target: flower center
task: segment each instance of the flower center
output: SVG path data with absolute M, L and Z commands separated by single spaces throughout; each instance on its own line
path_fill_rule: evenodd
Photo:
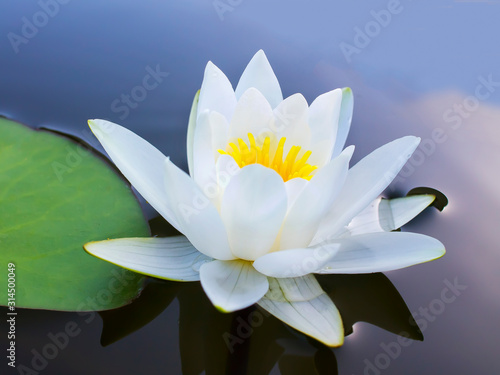
M 230 142 L 227 147 L 226 151 L 219 149 L 218 153 L 232 156 L 240 168 L 248 165 L 257 163 L 274 170 L 282 177 L 285 182 L 291 179 L 299 177 L 309 180 L 313 177 L 312 172 L 319 167 L 308 164 L 307 161 L 311 154 L 311 151 L 305 152 L 301 158 L 296 160 L 302 146 L 292 146 L 285 158 L 283 159 L 284 148 L 286 137 L 282 137 L 279 141 L 275 153 L 271 152 L 270 147 L 271 141 L 270 137 L 266 137 L 261 146 L 257 146 L 254 136 L 248 132 L 249 146 L 242 138 L 238 138 L 236 142 Z

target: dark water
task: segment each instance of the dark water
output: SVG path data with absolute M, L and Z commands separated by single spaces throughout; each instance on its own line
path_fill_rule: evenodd
M 302 91 L 310 103 L 317 95 L 337 87 L 351 86 L 355 95 L 355 112 L 348 144 L 356 144 L 354 162 L 385 142 L 410 133 L 422 137 L 422 146 L 385 194 L 396 197 L 417 186 L 431 186 L 445 193 L 451 202 L 442 213 L 431 208 L 403 229 L 437 237 L 446 245 L 447 253 L 441 260 L 385 274 L 338 277 L 322 281 L 342 313 L 347 330 L 355 325 L 342 348 L 330 350 L 308 339 L 254 308 L 225 316 L 213 310 L 198 285 L 152 282 L 139 301 L 118 311 L 98 315 L 22 310 L 18 321 L 17 362 L 32 367 L 34 359 L 42 374 L 224 374 L 473 374 L 499 374 L 500 254 L 498 239 L 500 198 L 499 194 L 500 100 L 499 4 L 495 1 L 379 1 L 375 2 L 279 1 L 116 1 L 16 2 L 7 0 L 0 7 L 0 113 L 35 127 L 46 126 L 77 135 L 99 147 L 89 135 L 86 123 L 87 118 L 104 118 L 124 125 L 156 145 L 178 165 L 186 169 L 185 145 L 186 127 L 192 97 L 200 85 L 205 64 L 210 59 L 235 83 L 247 62 L 258 49 L 264 49 L 280 81 L 285 96 Z M 81 331 L 45 363 L 36 357 L 51 342 L 49 336 L 63 331 L 73 321 Z M 122 95 L 138 94 L 148 69 L 159 70 L 158 85 L 130 105 L 122 101 Z M 233 344 L 231 353 L 223 339 L 229 334 L 244 339 Z M 5 362 L 0 373 L 12 373 Z M 411 313 L 421 329 L 410 324 Z M 2 350 L 8 339 L 0 338 Z

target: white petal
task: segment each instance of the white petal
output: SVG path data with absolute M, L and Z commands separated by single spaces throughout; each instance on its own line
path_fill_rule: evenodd
M 307 185 L 309 182 L 308 180 L 301 178 L 294 178 L 285 182 L 285 186 L 287 194 L 288 206 L 287 212 L 289 212 L 295 201 L 303 190 Z
M 335 145 L 342 100 L 342 89 L 337 89 L 321 95 L 314 100 L 309 109 L 309 124 L 311 131 L 311 145 L 313 152 L 311 156 L 311 161 L 316 165 L 323 165 L 331 159 L 333 149 Z
M 347 178 L 343 188 L 338 196 L 332 209 L 322 222 L 318 231 L 312 243 L 322 242 L 337 235 L 351 220 L 371 203 L 389 184 L 394 178 L 409 158 L 420 142 L 420 138 L 411 136 L 407 136 L 391 142 L 377 149 L 364 158 L 349 170 Z
M 313 152 L 308 160 L 308 164 L 317 166 L 321 168 L 327 164 L 331 160 L 330 156 L 332 151 L 332 139 L 323 139 L 323 140 L 310 145 L 309 149 Z
M 342 345 L 344 340 L 344 332 L 341 317 L 336 307 L 328 295 L 323 291 L 313 275 L 309 275 L 304 277 L 280 279 L 269 278 L 269 292 L 257 303 L 263 308 L 290 326 L 312 337 L 326 345 L 334 347 Z
M 220 155 L 216 163 L 216 173 L 218 190 L 218 194 L 216 207 L 220 208 L 222 200 L 225 190 L 233 176 L 240 172 L 240 168 L 237 164 L 232 156 L 226 155 Z
M 309 108 L 306 99 L 300 94 L 294 94 L 281 102 L 273 111 L 274 116 L 272 125 L 270 127 L 271 132 L 274 133 L 278 140 L 282 137 L 286 137 L 286 141 L 284 149 L 284 155 L 286 155 L 292 146 L 302 146 L 301 152 L 298 156 L 299 159 L 310 147 L 311 132 L 309 127 L 308 118 L 308 112 Z
M 187 135 L 187 154 L 189 174 L 193 177 L 193 150 L 194 136 L 196 128 L 197 118 L 197 111 L 199 99 L 200 91 L 199 89 L 194 98 L 191 109 L 189 119 Z
M 202 286 L 205 292 L 215 307 L 224 312 L 230 312 L 242 309 L 252 305 L 261 299 L 265 295 L 268 290 L 269 286 L 267 278 L 255 270 L 249 262 L 237 260 L 233 261 L 216 261 L 203 264 L 200 269 L 200 277 Z
M 279 278 L 285 278 L 298 277 L 313 273 L 323 268 L 325 264 L 330 261 L 340 248 L 340 244 L 332 244 L 329 246 L 322 246 L 307 248 L 290 249 L 273 252 L 265 255 L 257 259 L 253 264 L 254 268 L 261 273 L 267 276 Z
M 194 138 L 193 165 L 193 171 L 191 175 L 202 190 L 208 195 L 216 188 L 216 174 L 215 165 L 216 161 L 220 155 L 218 149 L 225 149 L 228 141 L 228 124 L 224 116 L 216 112 L 210 112 L 206 111 L 201 113 L 198 119 L 198 126 Z
M 338 129 L 335 144 L 332 155 L 332 159 L 333 158 L 339 155 L 343 149 L 349 132 L 352 119 L 353 111 L 353 107 L 354 103 L 352 90 L 349 88 L 342 88 L 342 100 L 340 114 L 338 124 Z
M 433 202 L 436 196 L 431 195 L 416 195 L 401 198 L 389 199 L 378 198 L 374 201 L 351 221 L 346 229 L 348 235 L 356 235 L 360 234 L 394 230 L 399 228 L 412 219 Z
M 221 215 L 227 230 L 232 252 L 238 258 L 249 260 L 253 260 L 270 251 L 279 232 L 287 207 L 287 197 L 283 180 L 275 171 L 258 164 L 252 164 L 241 169 L 239 173 L 232 177 L 226 189 L 222 200 Z
M 215 162 L 214 153 L 212 147 L 212 131 L 209 119 L 209 112 L 207 110 L 199 114 L 196 131 L 194 136 L 193 161 L 193 168 L 191 175 L 201 189 L 204 191 L 206 186 L 210 183 L 214 183 L 215 177 Z
M 225 260 L 234 259 L 229 247 L 226 231 L 216 208 L 191 178 L 176 166 L 168 159 L 164 164 L 165 176 L 165 187 L 167 204 L 175 214 L 180 226 L 180 232 L 186 236 L 196 249 L 208 256 L 217 259 Z
M 346 179 L 350 159 L 355 147 L 350 147 L 343 152 L 339 157 L 333 160 L 327 165 L 319 170 L 319 172 L 310 180 L 296 200 L 286 216 L 281 233 L 280 245 L 280 249 L 285 249 L 307 247 L 313 238 L 321 221 L 327 212 L 331 207 L 338 194 L 341 190 Z
M 89 126 L 108 154 L 117 167 L 137 190 L 149 203 L 154 208 L 172 225 L 179 230 L 180 226 L 174 214 L 166 203 L 166 193 L 164 187 L 164 165 L 166 158 L 160 151 L 143 139 L 129 130 L 118 125 L 104 120 L 89 120 Z
M 280 86 L 271 66 L 269 63 L 265 54 L 262 50 L 259 50 L 253 57 L 245 69 L 235 90 L 236 96 L 239 99 L 246 90 L 253 87 L 259 90 L 266 98 L 274 109 L 283 99 Z
M 233 114 L 236 104 L 236 97 L 230 82 L 222 71 L 216 66 L 212 62 L 208 62 L 205 71 L 199 97 L 198 111 L 198 115 L 206 110 L 215 111 L 224 115 L 229 122 Z
M 347 238 L 339 239 L 332 243 L 340 243 L 340 251 L 317 273 L 340 273 L 344 274 L 361 273 L 383 272 L 402 268 L 436 259 L 444 255 L 445 251 L 444 245 L 439 241 L 431 237 L 415 233 L 395 232 L 379 232 L 359 235 Z
M 228 144 L 228 140 L 229 124 L 225 117 L 221 114 L 217 112 L 212 111 L 209 116 L 209 121 L 211 129 L 212 139 L 212 148 L 214 157 L 217 157 L 221 154 L 217 151 L 220 149 L 224 150 Z
M 415 217 L 432 203 L 436 199 L 435 195 L 418 195 L 392 199 L 388 200 L 384 200 L 382 204 L 379 208 L 380 221 L 383 228 L 388 231 L 398 229 Z
M 182 281 L 196 281 L 200 279 L 199 274 L 199 267 L 205 262 L 213 260 L 196 250 L 186 238 L 182 236 L 173 236 L 175 237 L 157 238 L 126 238 L 95 242 L 91 242 L 84 245 L 85 250 L 89 253 L 99 258 L 133 271 L 150 276 L 169 280 Z
M 233 141 L 237 138 L 241 138 L 247 142 L 248 142 L 248 133 L 252 133 L 256 138 L 263 132 L 268 133 L 273 120 L 273 114 L 271 106 L 263 95 L 256 88 L 251 88 L 243 93 L 236 106 L 236 108 L 230 124 L 229 136 L 231 141 Z

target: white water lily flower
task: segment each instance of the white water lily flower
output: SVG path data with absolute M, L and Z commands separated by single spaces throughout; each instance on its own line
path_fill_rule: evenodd
M 434 200 L 434 196 L 426 195 L 388 200 L 378 198 L 415 150 L 421 139 L 411 136 L 400 138 L 377 149 L 349 169 L 353 146 L 343 150 L 352 117 L 353 99 L 351 89 L 337 89 L 321 95 L 309 106 L 301 93 L 284 99 L 277 79 L 264 53 L 259 50 L 245 69 L 235 90 L 225 75 L 211 61 L 207 64 L 201 89 L 194 102 L 190 117 L 187 142 L 189 175 L 182 171 L 152 145 L 123 127 L 103 120 L 89 120 L 90 127 L 116 165 L 145 199 L 184 236 L 163 238 L 131 238 L 89 243 L 84 246 L 90 254 L 139 273 L 170 280 L 187 281 L 199 280 L 212 303 L 220 310 L 227 312 L 245 308 L 256 303 L 289 325 L 330 346 L 341 346 L 344 338 L 343 325 L 337 308 L 315 279 L 314 273 L 366 273 L 392 270 L 436 259 L 445 253 L 444 246 L 436 239 L 421 234 L 392 232 L 410 220 Z

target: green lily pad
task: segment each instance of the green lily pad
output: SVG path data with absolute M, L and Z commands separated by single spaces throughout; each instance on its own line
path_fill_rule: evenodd
M 97 153 L 65 137 L 47 131 L 35 130 L 0 117 L 0 281 L 0 305 L 8 305 L 8 298 L 14 297 L 16 307 L 73 311 L 107 310 L 125 305 L 139 294 L 143 286 L 144 277 L 88 255 L 83 249 L 85 242 L 124 237 L 146 237 L 150 235 L 148 226 L 140 206 L 126 181 Z M 15 264 L 15 296 L 7 293 L 8 263 Z

